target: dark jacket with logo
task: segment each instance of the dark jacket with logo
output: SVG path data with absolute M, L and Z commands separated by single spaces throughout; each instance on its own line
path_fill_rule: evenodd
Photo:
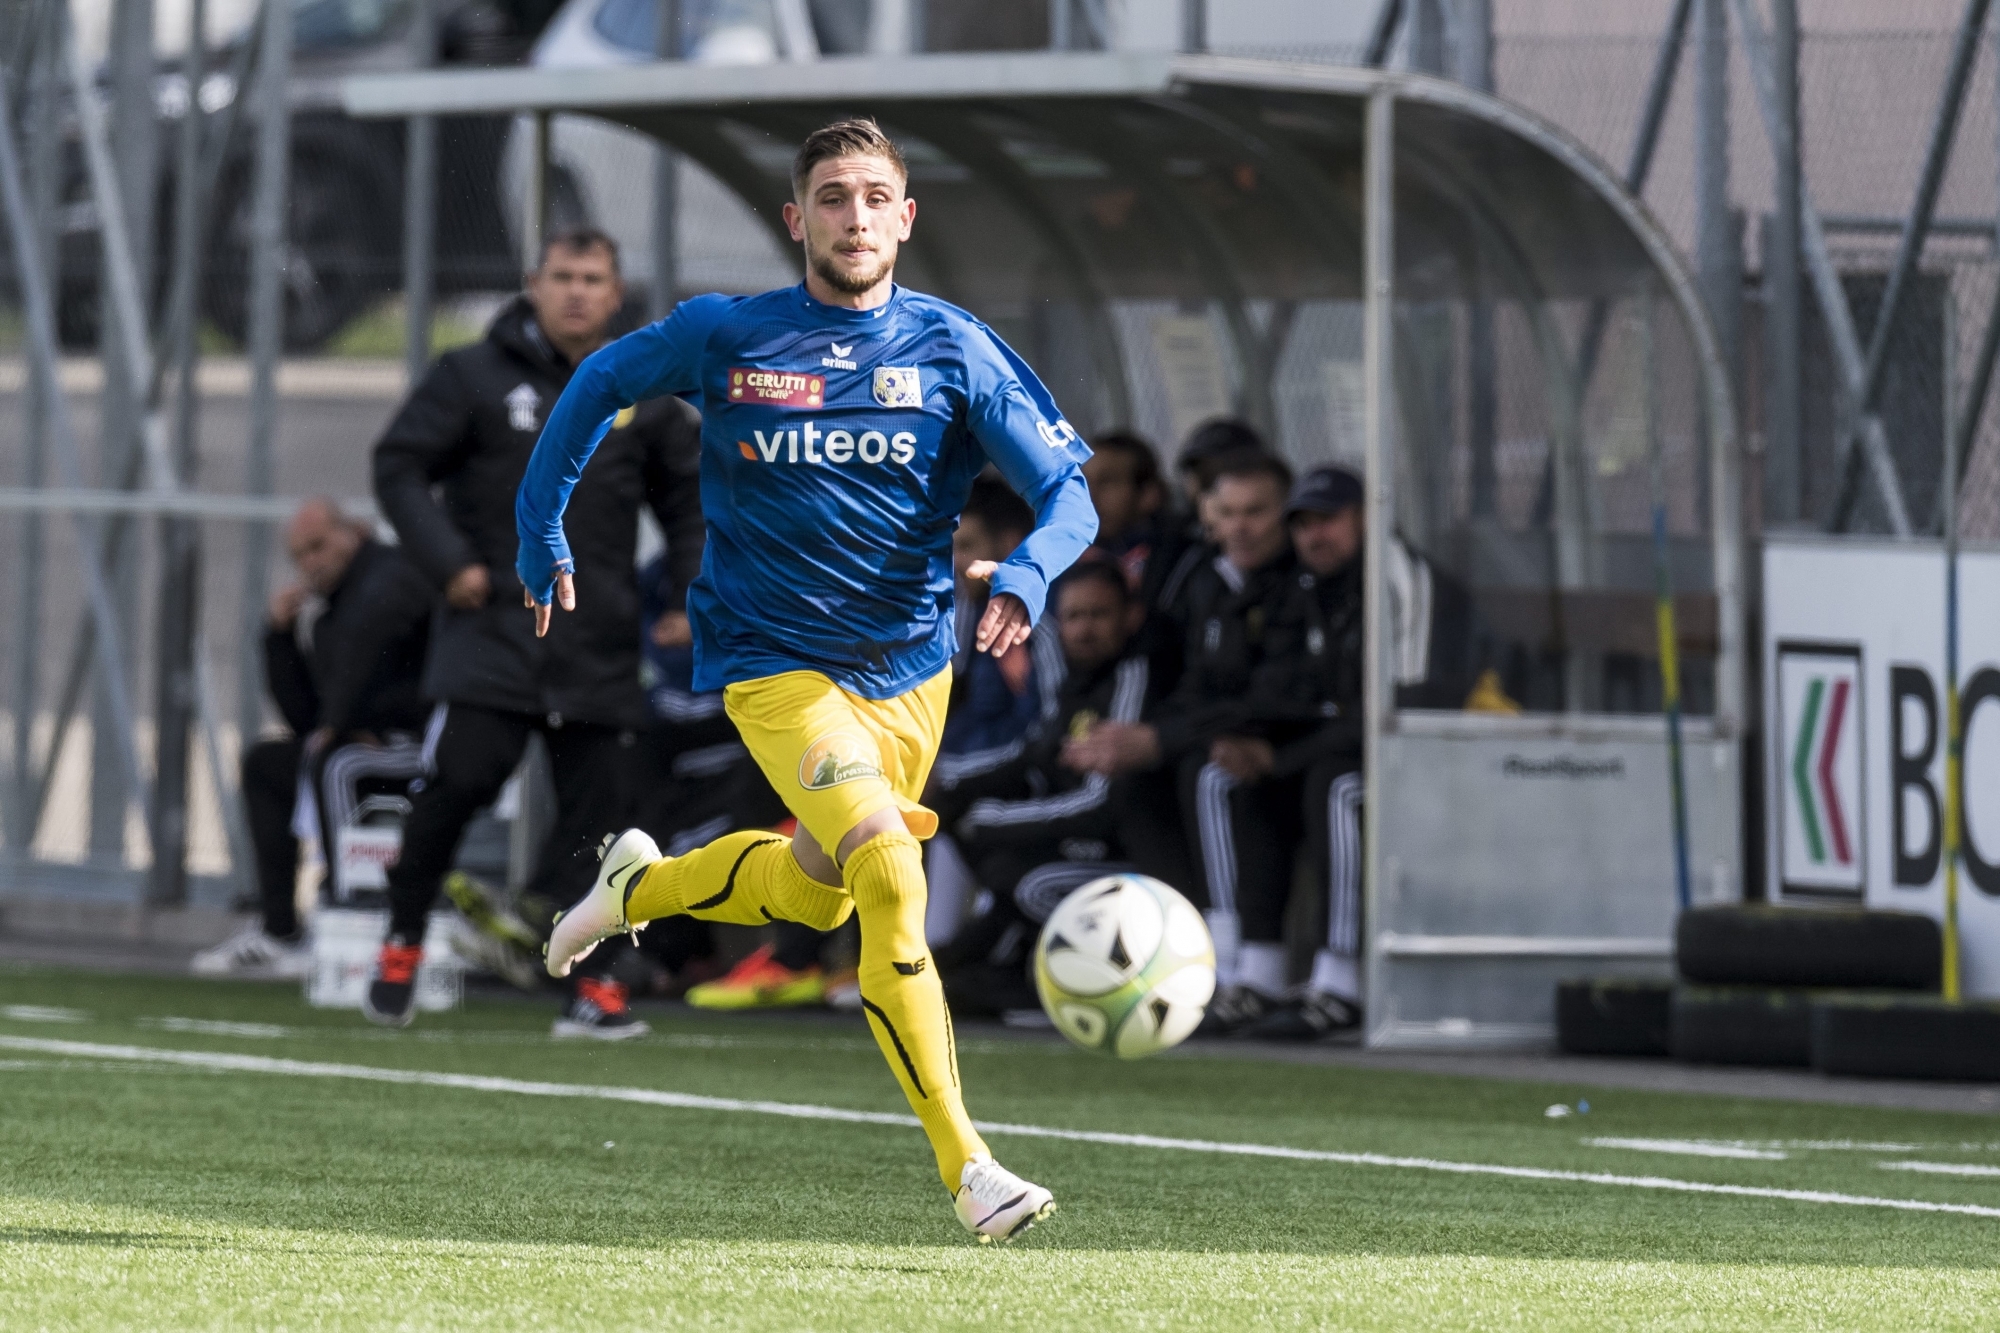
M 267 683 L 283 716 L 299 737 L 323 726 L 339 733 L 422 730 L 429 709 L 420 687 L 435 593 L 428 582 L 399 549 L 370 541 L 363 542 L 321 613 L 295 628 L 267 628 L 264 646 Z
M 1172 697 L 1163 705 L 1155 723 L 1163 756 L 1171 760 L 1226 734 L 1262 734 L 1250 694 L 1252 677 L 1269 653 L 1269 635 L 1293 583 L 1297 565 L 1289 548 L 1281 555 L 1244 577 L 1240 588 L 1232 587 L 1213 558 L 1190 571 L 1177 602 L 1185 634 L 1182 670 Z
M 623 415 L 590 461 L 571 498 L 564 522 L 576 561 L 577 611 L 556 613 L 548 637 L 537 640 L 516 573 L 515 497 L 543 423 L 574 369 L 548 344 L 523 297 L 500 313 L 483 342 L 444 355 L 412 393 L 374 450 L 376 500 L 416 565 L 440 593 L 456 572 L 476 562 L 487 567 L 493 591 L 484 607 L 463 612 L 439 600 L 423 688 L 431 699 L 620 726 L 638 725 L 645 715 L 639 684 L 640 593 L 634 572 L 639 506 L 650 505 L 668 542 L 666 604 L 678 608 L 699 569 L 704 536 L 699 493 L 700 423 L 696 410 L 674 398 L 652 400 Z
M 1319 577 L 1297 565 L 1267 634 L 1267 651 L 1249 686 L 1249 711 L 1258 717 L 1275 748 L 1274 775 L 1301 771 L 1318 759 L 1338 754 L 1358 754 L 1362 741 L 1364 642 L 1364 585 L 1361 560 L 1355 559 L 1331 576 Z

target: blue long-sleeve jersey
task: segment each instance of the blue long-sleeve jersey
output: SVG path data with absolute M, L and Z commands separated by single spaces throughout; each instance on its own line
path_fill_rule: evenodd
M 1079 465 L 1089 452 L 1031 369 L 987 327 L 950 304 L 897 287 L 887 305 L 864 312 L 824 305 L 799 286 L 742 298 L 709 295 L 682 302 L 669 317 L 602 348 L 583 362 L 546 421 L 517 497 L 518 573 L 540 601 L 550 600 L 556 570 L 571 558 L 561 523 L 567 497 L 616 412 L 648 398 L 675 393 L 698 406 L 703 416 L 701 495 L 709 532 L 702 569 L 686 600 L 695 638 L 697 691 L 797 669 L 820 671 L 856 695 L 881 700 L 903 693 L 944 669 L 954 649 L 951 537 L 974 477 L 990 459 L 1038 516 L 1035 529 L 993 576 L 993 592 L 1014 594 L 1039 620 L 1048 586 L 1092 540 L 1097 525 Z

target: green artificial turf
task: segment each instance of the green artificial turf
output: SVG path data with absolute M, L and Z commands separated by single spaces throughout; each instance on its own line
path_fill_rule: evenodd
M 1003 1162 L 1056 1190 L 1062 1210 L 1012 1247 L 974 1247 L 957 1225 L 916 1129 L 332 1078 L 187 1069 L 103 1056 L 0 1048 L 0 1328 L 1241 1328 L 1245 1327 L 1658 1328 L 1992 1327 L 2000 1306 L 2000 1219 L 992 1135 Z M 1533 1085 L 1187 1054 L 1127 1065 L 993 1033 L 962 1035 L 962 1076 L 975 1116 L 1019 1124 L 2000 1206 L 2000 1178 L 1883 1170 L 1894 1159 L 2000 1167 L 2000 1127 L 1990 1118 Z M 302 1004 L 295 988 L 0 969 L 0 1037 L 188 1050 L 901 1112 L 901 1099 L 859 1022 L 655 1014 L 656 1037 L 614 1048 L 548 1042 L 549 1003 L 485 1000 L 393 1035 Z M 1781 1143 L 1782 1161 L 1680 1156 L 1588 1145 L 1595 1136 Z M 1549 1120 L 1543 1109 L 1582 1096 L 1590 1114 Z

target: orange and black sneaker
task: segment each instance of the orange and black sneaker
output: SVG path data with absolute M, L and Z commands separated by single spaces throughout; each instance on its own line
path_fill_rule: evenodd
M 627 1004 L 627 988 L 619 982 L 600 978 L 582 977 L 577 979 L 572 995 L 563 1013 L 553 1024 L 552 1036 L 556 1038 L 582 1038 L 610 1041 L 622 1040 L 644 1036 L 650 1032 L 650 1026 L 632 1015 Z
M 819 966 L 795 970 L 776 960 L 774 946 L 767 944 L 741 960 L 725 977 L 690 988 L 684 998 L 690 1006 L 714 1010 L 798 1007 L 822 1004 L 826 1000 L 827 978 Z
M 363 998 L 362 1012 L 369 1021 L 381 1026 L 399 1028 L 407 1026 L 413 1016 L 416 974 L 423 955 L 422 947 L 392 935 L 384 943 L 378 956 L 376 972 Z

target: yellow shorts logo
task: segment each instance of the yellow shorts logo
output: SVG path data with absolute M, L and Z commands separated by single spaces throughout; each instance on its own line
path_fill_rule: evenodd
M 879 759 L 873 747 L 851 733 L 835 732 L 818 738 L 807 747 L 800 761 L 799 778 L 801 786 L 808 790 L 824 790 L 852 780 L 882 777 Z

